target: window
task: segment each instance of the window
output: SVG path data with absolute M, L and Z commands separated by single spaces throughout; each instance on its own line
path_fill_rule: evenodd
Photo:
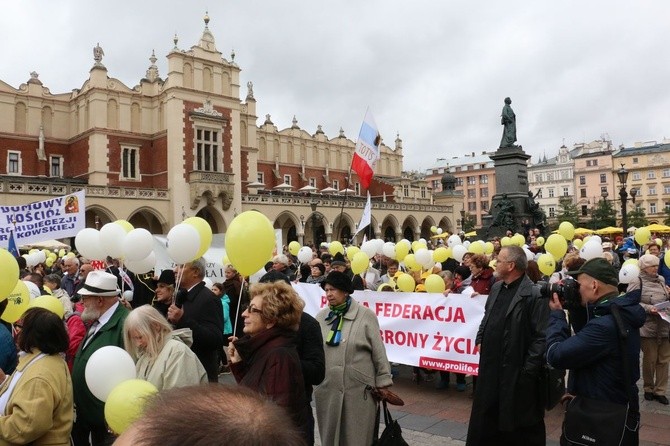
M 477 203 L 475 202 L 468 202 L 468 211 L 473 212 L 475 212 L 477 209 Z
M 586 205 L 582 205 L 581 208 L 581 216 L 587 216 L 588 214 L 588 206 Z
M 458 186 L 462 187 L 463 185 L 463 179 L 462 177 L 458 177 L 456 182 L 456 186 Z
M 289 174 L 285 174 L 283 177 L 283 182 L 288 185 L 291 185 L 291 175 Z
M 476 177 L 474 176 L 467 176 L 467 184 L 470 185 L 475 185 L 476 183 Z
M 547 181 L 552 181 L 554 180 L 554 176 L 553 173 L 547 173 Z
M 476 198 L 476 189 L 468 189 L 467 194 L 468 198 Z
M 582 198 L 586 198 L 587 194 L 586 196 L 586 189 L 580 189 L 580 197 Z
M 656 187 L 654 186 L 649 186 L 649 195 L 656 195 Z
M 432 189 L 435 191 L 437 191 L 441 190 L 440 186 L 441 184 L 439 180 L 433 180 L 432 183 Z
M 461 171 L 461 167 L 455 167 L 455 172 L 459 172 Z
M 555 213 L 555 207 L 550 206 L 549 209 L 549 217 L 552 218 L 556 216 Z
M 262 172 L 257 172 L 257 182 L 265 184 L 264 183 L 264 173 Z
M 647 178 L 650 179 L 655 179 L 655 171 L 648 171 L 647 174 Z
M 665 185 L 663 186 L 664 188 L 664 194 L 670 194 L 670 185 Z
M 480 196 L 483 198 L 485 198 L 489 196 L 488 188 L 480 188 Z
M 332 187 L 337 190 L 339 191 L 339 180 L 333 180 L 333 185 Z
M 50 177 L 63 177 L 63 157 L 59 156 L 50 156 Z
M 310 177 L 309 180 L 309 186 L 314 187 L 316 187 L 316 179 L 312 177 Z
M 403 185 L 403 196 L 405 197 L 409 197 L 409 185 Z
M 537 197 L 540 198 L 542 198 L 542 189 L 539 189 L 537 193 Z
M 7 174 L 21 175 L 22 167 L 21 157 L 21 153 L 16 151 L 9 151 L 7 159 Z
M 664 178 L 670 177 L 670 168 L 664 168 L 662 174 Z
M 538 183 L 542 182 L 542 175 L 540 174 L 535 174 L 535 182 Z
M 553 188 L 549 188 L 548 191 L 548 196 L 549 198 L 553 198 L 554 196 L 554 190 Z
M 601 197 L 606 196 L 604 195 L 608 195 L 607 187 L 606 186 L 602 186 L 604 187 L 601 187 Z
M 139 173 L 139 147 L 122 147 L 121 172 L 121 178 L 131 180 L 138 180 L 140 176 Z
M 562 191 L 563 193 L 561 194 L 565 197 L 568 197 L 569 195 L 569 188 L 567 187 L 563 187 Z
M 219 136 L 219 131 L 200 128 L 196 130 L 196 139 L 195 143 L 196 151 L 195 162 L 194 169 L 200 171 L 204 171 L 217 172 L 221 170 L 221 164 Z
M 420 190 L 420 195 L 422 199 L 425 199 L 426 197 L 426 187 L 421 187 Z
M 580 185 L 584 185 L 586 184 L 586 180 L 585 175 L 584 177 L 583 175 L 579 177 L 579 183 Z
M 468 167 L 467 165 L 467 170 L 474 170 L 474 166 L 470 165 Z
M 633 162 L 635 164 L 639 163 L 638 162 L 638 157 L 633 157 L 632 163 Z
M 649 212 L 650 214 L 654 214 L 657 213 L 657 206 L 655 202 L 653 202 L 649 204 Z
M 604 174 L 600 174 L 600 183 L 606 183 L 607 181 L 606 174 L 602 173 Z
M 639 172 L 633 172 L 633 176 L 632 174 L 633 180 L 637 180 L 637 181 L 641 180 L 641 173 Z
M 360 195 L 360 183 L 358 182 L 357 181 L 354 185 L 355 196 L 356 195 Z
M 598 166 L 598 160 L 596 159 L 592 159 L 594 160 L 587 160 L 587 164 L 586 162 L 587 167 L 594 166 Z
M 570 172 L 566 170 L 562 170 L 560 174 L 561 179 L 569 179 L 570 177 Z
M 479 180 L 480 184 L 488 184 L 488 175 L 486 174 L 482 174 L 484 175 L 479 175 Z

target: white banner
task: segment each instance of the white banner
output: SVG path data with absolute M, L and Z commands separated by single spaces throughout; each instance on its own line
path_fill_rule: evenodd
M 440 294 L 358 291 L 352 295 L 358 302 L 374 311 L 379 321 L 381 337 L 385 345 L 388 358 L 392 362 L 440 370 L 474 375 L 478 375 L 479 352 L 475 345 L 475 337 L 484 314 L 484 306 L 487 296 L 477 296 L 473 298 L 458 294 L 451 294 L 446 297 Z M 327 305 L 324 292 L 318 285 L 298 283 L 293 285 L 295 289 L 306 302 L 305 311 L 314 316 Z
M 0 206 L 0 247 L 7 248 L 10 231 L 13 230 L 16 244 L 20 246 L 52 239 L 56 239 L 76 236 L 79 231 L 85 228 L 85 192 L 81 191 L 69 195 L 24 205 L 12 206 Z

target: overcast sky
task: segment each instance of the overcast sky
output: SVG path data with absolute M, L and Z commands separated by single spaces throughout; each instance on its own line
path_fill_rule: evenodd
M 362 0 L 228 0 L 138 1 L 116 0 L 112 2 L 27 0 L 4 3 L 0 23 L 0 79 L 15 87 L 27 81 L 33 69 L 54 94 L 81 87 L 92 65 L 92 49 L 98 41 L 106 53 L 103 61 L 111 76 L 132 87 L 145 75 L 152 49 L 156 50 L 161 77 L 167 77 L 167 56 L 177 31 L 180 49 L 188 49 L 198 41 L 204 27 L 202 17 L 207 9 L 218 49 L 228 59 L 233 48 L 242 71 L 241 85 L 253 80 L 260 126 L 268 112 L 279 129 L 289 127 L 294 114 L 302 128 L 313 134 L 319 123 L 330 138 L 337 136 L 340 127 L 355 141 L 367 106 L 371 108 L 386 144 L 392 146 L 397 131 L 403 140 L 406 170 L 430 168 L 438 159 L 498 148 L 501 135 L 500 112 L 507 95 L 517 116 L 518 141 L 536 162 L 538 155 L 555 156 L 561 144 L 588 142 L 608 134 L 615 145 L 670 138 L 670 1 L 662 0 L 645 1 L 593 0 L 534 1 Z

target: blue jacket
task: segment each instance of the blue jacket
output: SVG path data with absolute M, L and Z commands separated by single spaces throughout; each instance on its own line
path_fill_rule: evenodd
M 230 300 L 227 294 L 224 293 L 221 297 L 221 301 L 223 310 L 223 335 L 232 335 L 233 329 L 230 317 Z
M 645 313 L 640 304 L 640 291 L 636 290 L 619 296 L 613 296 L 596 305 L 589 305 L 588 310 L 589 321 L 578 333 L 572 336 L 564 312 L 557 310 L 551 311 L 547 332 L 547 361 L 554 368 L 571 370 L 568 386 L 569 393 L 594 399 L 625 404 L 631 391 L 638 393 L 636 383 L 640 376 L 639 367 L 640 342 L 639 329 L 647 319 Z M 609 308 L 612 303 L 618 304 L 624 325 L 628 330 L 626 349 L 630 370 L 630 383 L 624 385 L 623 365 L 620 352 L 618 330 Z M 636 397 L 631 403 L 631 408 L 638 410 L 639 404 Z
M 658 274 L 664 277 L 666 286 L 670 286 L 670 269 L 665 263 L 665 262 L 664 258 L 665 254 L 661 254 L 660 261 L 658 270 Z

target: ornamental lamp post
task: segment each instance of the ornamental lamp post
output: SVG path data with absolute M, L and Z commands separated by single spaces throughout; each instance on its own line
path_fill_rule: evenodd
M 313 242 L 316 249 L 318 249 L 319 243 L 317 239 L 318 235 L 317 226 L 317 216 L 316 212 L 318 204 L 318 200 L 314 198 L 310 200 L 310 205 L 312 212 L 312 218 L 311 216 L 312 221 L 313 237 Z
M 628 222 L 627 219 L 627 202 L 628 194 L 626 190 L 626 185 L 628 176 L 628 172 L 625 168 L 622 162 L 621 167 L 617 173 L 618 178 L 621 186 L 619 193 L 621 200 L 622 223 L 623 235 L 624 239 L 627 235 Z

